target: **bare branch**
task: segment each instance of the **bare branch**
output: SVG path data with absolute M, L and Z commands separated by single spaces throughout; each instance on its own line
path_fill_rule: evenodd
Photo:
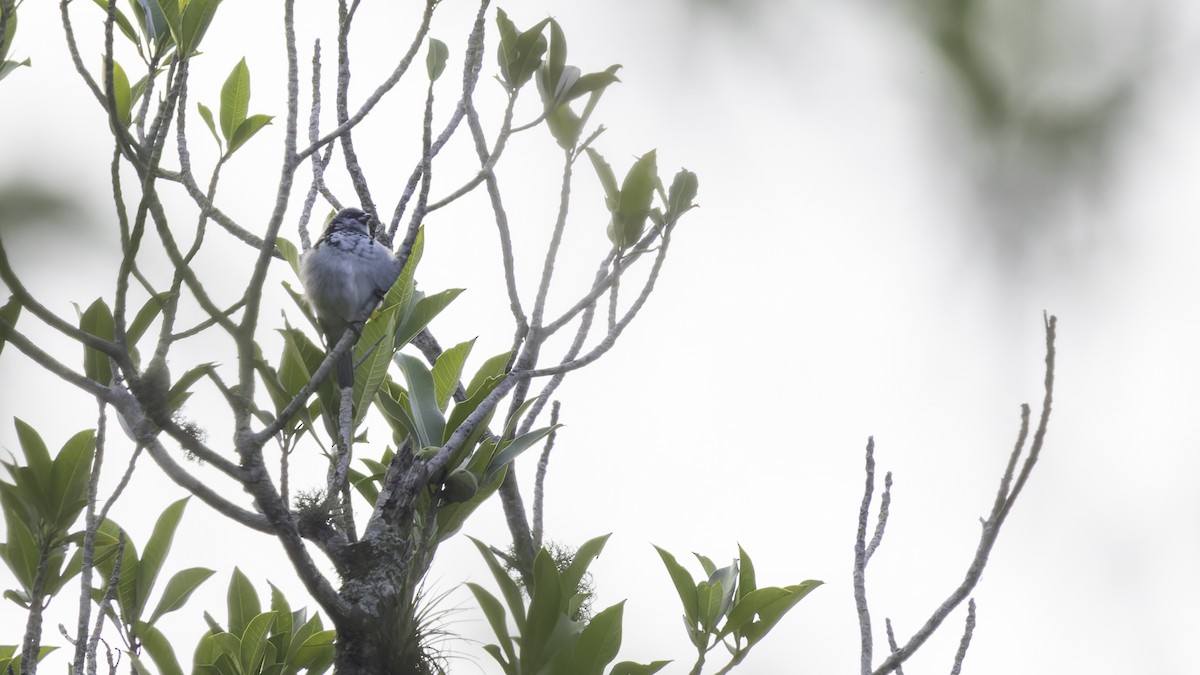
M 364 102 L 358 111 L 335 129 L 307 147 L 296 155 L 296 160 L 301 161 L 331 142 L 340 138 L 360 123 L 381 99 L 389 91 L 399 82 L 411 63 L 427 33 L 434 9 L 437 5 L 437 0 L 426 0 L 425 11 L 416 35 L 408 50 L 392 73 Z
M 976 553 L 962 582 L 938 608 L 906 644 L 890 656 L 874 671 L 874 675 L 885 675 L 893 671 L 919 648 L 940 626 L 954 609 L 965 599 L 978 583 L 1005 520 L 1039 456 L 1046 434 L 1053 397 L 1053 372 L 1055 363 L 1056 317 L 1045 317 L 1046 347 L 1043 408 L 1029 452 L 1021 466 L 1021 470 L 1012 489 L 1007 489 L 1015 467 L 1022 452 L 1028 429 L 1029 406 L 1022 406 L 1021 425 L 1017 443 L 1010 456 L 993 509 L 984 523 Z

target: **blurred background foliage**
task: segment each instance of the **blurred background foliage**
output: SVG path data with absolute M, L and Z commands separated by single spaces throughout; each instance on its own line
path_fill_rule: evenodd
M 908 62 L 918 69 L 932 62 L 940 71 L 939 96 L 917 93 L 930 116 L 946 123 L 936 151 L 961 164 L 987 218 L 971 227 L 983 226 L 1001 252 L 1020 258 L 1022 251 L 1065 235 L 1060 231 L 1073 226 L 1061 209 L 1078 198 L 1098 198 L 1116 170 L 1120 149 L 1146 89 L 1156 76 L 1155 46 L 1170 21 L 1170 3 L 1069 0 L 859 0 L 857 10 L 882 15 L 898 37 L 925 52 L 926 62 Z M 807 12 L 821 10 L 826 0 L 678 0 L 678 10 L 695 22 L 714 20 L 741 35 L 753 49 L 780 39 L 779 21 L 796 26 L 788 37 L 805 39 L 802 23 Z M 929 73 L 909 73 L 916 80 Z M 864 41 L 876 37 L 864 31 Z

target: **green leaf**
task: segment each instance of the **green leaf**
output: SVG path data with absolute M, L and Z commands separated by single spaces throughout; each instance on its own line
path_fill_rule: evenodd
M 599 178 L 606 197 L 606 205 L 610 212 L 615 212 L 619 206 L 621 194 L 613 170 L 606 160 L 593 148 L 588 147 L 586 151 Z
M 160 45 L 165 45 L 168 41 L 163 38 L 169 37 L 169 29 L 166 18 L 158 0 L 134 0 L 131 4 L 139 24 L 148 41 L 156 42 Z M 145 14 L 149 9 L 149 15 Z
M 115 116 L 123 125 L 128 126 L 131 120 L 131 91 L 128 77 L 120 65 L 114 60 L 112 64 L 112 85 L 115 107 Z
M 627 661 L 616 664 L 610 672 L 610 675 L 653 675 L 672 662 L 668 660 L 661 660 L 646 664 L 639 664 Z
M 240 569 L 235 566 L 227 593 L 229 632 L 239 636 L 243 634 L 252 619 L 262 613 L 260 601 L 256 591 L 250 581 Z
M 432 374 L 418 358 L 404 353 L 396 353 L 394 360 L 403 375 L 408 386 L 410 407 L 417 434 L 422 446 L 435 445 L 442 439 L 445 431 L 445 420 L 438 405 L 437 396 Z
M 28 610 L 28 595 L 32 590 L 40 557 L 38 552 L 39 547 L 30 529 L 22 520 L 15 518 L 7 518 L 7 541 L 0 544 L 0 554 L 25 592 L 23 601 L 15 598 L 7 592 L 4 595 Z
M 0 36 L 0 61 L 6 57 L 13 42 L 18 23 L 17 16 L 13 7 L 9 4 L 9 15 L 5 27 L 4 34 Z
M 739 545 L 739 553 L 738 572 L 739 576 L 736 600 L 740 603 L 745 596 L 757 588 L 756 584 L 755 571 L 751 558 L 745 550 Z
M 616 82 L 620 81 L 615 72 L 621 65 L 614 65 L 607 70 L 583 75 L 576 80 L 565 94 L 563 101 L 568 102 L 584 95 L 599 91 Z
M 162 13 L 168 29 L 173 41 L 177 44 L 181 44 L 182 26 L 182 18 L 181 13 L 182 7 L 186 2 L 186 0 L 149 0 L 152 5 L 157 4 Z M 181 54 L 186 57 L 188 55 L 186 51 L 181 51 Z
M 169 505 L 158 518 L 152 533 L 146 544 L 138 571 L 136 586 L 137 603 L 134 615 L 128 619 L 139 619 L 164 561 L 169 551 L 174 535 L 187 504 L 188 498 L 183 498 Z
M 115 23 L 123 35 L 136 46 L 140 46 L 140 40 L 132 24 L 126 15 L 118 8 L 116 8 L 114 17 Z M 108 10 L 108 4 L 107 0 L 94 0 L 94 3 L 107 13 Z
M 22 306 L 14 295 L 0 308 L 0 353 L 2 353 L 4 345 L 7 339 L 7 327 L 15 327 L 19 318 Z
M 203 377 L 215 371 L 215 363 L 204 363 L 191 368 L 180 377 L 170 388 L 167 393 L 168 401 L 168 408 L 173 411 L 179 409 L 190 395 L 189 388 Z
M 513 619 L 519 635 L 527 635 L 525 606 L 519 589 L 517 585 L 497 560 L 486 544 L 479 540 L 472 537 L 468 537 L 480 552 L 498 584 Z
M 447 45 L 443 42 L 434 38 L 430 38 L 428 44 L 428 50 L 426 62 L 427 72 L 430 81 L 436 81 L 444 71 L 449 54 Z
M 184 675 L 177 659 L 170 641 L 155 627 L 149 623 L 138 621 L 137 626 L 137 634 L 143 647 L 157 668 L 160 675 Z
M 573 672 L 582 675 L 600 675 L 606 665 L 616 658 L 622 641 L 623 601 L 603 610 L 595 615 L 581 633 L 572 660 Z
M 591 563 L 599 556 L 611 535 L 610 533 L 589 540 L 580 546 L 576 551 L 569 566 L 563 571 L 562 576 L 563 591 L 567 594 L 573 594 L 578 591 L 579 585 Z
M 229 142 L 229 148 L 225 154 L 231 155 L 259 131 L 263 127 L 271 123 L 273 116 L 262 114 L 256 114 L 248 117 L 239 124 Z
M 129 345 L 135 345 L 141 338 L 157 316 L 166 307 L 167 301 L 171 296 L 170 292 L 165 291 L 155 295 L 148 299 L 129 324 L 126 330 L 126 340 Z
M 718 637 L 722 638 L 730 634 L 739 634 L 747 640 L 748 646 L 752 646 L 764 637 L 784 615 L 809 593 L 823 583 L 815 580 L 810 580 L 784 588 L 772 587 L 757 589 L 748 593 L 738 601 L 731 611 L 725 625 Z
M 279 589 L 269 582 L 268 582 L 271 592 L 271 597 L 270 606 L 276 617 L 274 633 L 286 635 L 289 642 L 293 634 L 294 624 L 294 617 L 289 602 Z
M 610 239 L 616 247 L 624 249 L 634 245 L 641 236 L 658 180 L 656 164 L 656 152 L 651 150 L 636 161 L 627 174 L 622 184 L 619 205 L 611 220 L 608 233 Z
M 503 663 L 512 664 L 518 660 L 513 646 L 513 642 L 507 627 L 507 619 L 504 609 L 499 600 L 484 588 L 475 583 L 467 582 L 466 585 L 474 595 L 498 640 L 500 648 L 504 651 L 507 661 L 495 656 Z
M 394 343 L 397 348 L 401 347 L 409 342 L 419 334 L 433 319 L 462 293 L 464 289 L 448 289 L 439 293 L 424 297 L 417 301 L 401 325 L 396 330 Z
M 551 19 L 549 23 L 551 34 L 548 57 L 545 66 L 547 78 L 547 84 L 557 86 L 560 81 L 565 68 L 567 53 L 567 46 L 565 35 L 557 21 Z
M 24 60 L 19 62 L 10 60 L 0 61 L 0 80 L 2 80 L 18 68 L 23 66 L 28 67 L 31 65 L 31 60 L 27 58 Z
M 227 143 L 232 146 L 234 134 L 246 119 L 250 94 L 250 74 L 244 56 L 234 67 L 224 83 L 221 93 L 220 126 L 223 135 Z
M 220 136 L 218 135 L 212 112 L 204 103 L 197 103 L 200 116 L 206 124 L 217 143 L 219 148 L 223 149 L 224 144 Z
M 547 114 L 546 121 L 548 127 L 559 146 L 567 150 L 575 149 L 582 131 L 583 120 L 574 113 L 568 105 L 564 104 L 555 108 Z
M 269 611 L 258 614 L 250 620 L 241 636 L 239 660 L 243 673 L 258 673 L 262 667 L 264 659 L 268 651 L 273 651 L 273 647 L 267 639 L 267 633 L 275 619 L 275 612 Z
M 545 19 L 527 31 L 518 34 L 517 29 L 502 9 L 497 11 L 497 22 L 501 39 L 498 49 L 498 56 L 503 82 L 510 91 L 517 89 L 528 81 L 541 63 L 541 58 L 547 47 L 547 42 L 542 32 L 551 19 Z
M 695 207 L 693 202 L 698 190 L 698 179 L 696 174 L 685 169 L 681 169 L 674 178 L 668 194 L 668 209 L 667 218 L 672 221 L 677 220 L 682 214 Z
M 463 368 L 466 359 L 474 345 L 475 339 L 461 343 L 443 352 L 438 358 L 433 366 L 432 373 L 438 405 L 441 410 L 445 411 L 462 375 Z
M 522 649 L 521 662 L 522 672 L 537 672 L 535 664 L 540 662 L 541 657 L 548 654 L 546 648 L 562 613 L 562 595 L 560 578 L 554 558 L 543 548 L 537 555 L 534 562 L 533 583 L 526 625 L 522 632 Z
M 684 615 L 689 624 L 695 624 L 698 620 L 698 608 L 697 585 L 688 572 L 680 565 L 672 554 L 659 547 L 655 546 L 669 574 L 684 607 Z
M 87 487 L 91 473 L 91 465 L 96 442 L 94 430 L 86 430 L 78 433 L 67 441 L 54 460 L 53 465 L 49 498 L 54 500 L 50 505 L 53 511 L 47 514 L 50 526 L 58 537 L 64 536 L 87 503 Z
M 708 557 L 698 553 L 692 553 L 699 561 L 706 575 L 710 577 L 716 572 L 716 566 Z
M 182 570 L 174 575 L 167 583 L 160 599 L 149 619 L 149 623 L 153 623 L 162 616 L 179 609 L 186 603 L 189 598 L 215 571 L 210 569 L 195 567 Z
M 374 400 L 383 382 L 394 353 L 390 347 L 394 333 L 398 312 L 396 306 L 379 312 L 364 326 L 354 351 L 354 363 L 361 365 L 355 372 L 353 399 L 355 412 L 354 421 L 354 429 L 358 427 L 368 410 L 370 401 Z
M 289 264 L 294 272 L 299 276 L 299 262 L 300 254 L 299 250 L 294 243 L 287 239 L 282 237 L 276 237 L 276 246 L 285 259 Z
M 180 53 L 185 56 L 191 56 L 196 50 L 203 38 L 211 22 L 220 3 L 220 0 L 190 0 L 184 9 L 181 24 Z
M 473 397 L 488 381 L 506 374 L 508 370 L 507 365 L 512 355 L 511 350 L 494 356 L 485 361 L 478 370 L 466 388 L 467 397 Z
M 101 339 L 110 341 L 114 339 L 114 321 L 111 311 L 103 299 L 98 298 L 82 314 L 79 327 L 83 331 Z M 104 353 L 89 347 L 84 347 L 84 372 L 89 378 L 107 386 L 112 380 L 112 371 L 109 357 Z
M 707 633 L 712 631 L 719 619 L 718 611 L 720 606 L 723 589 L 719 583 L 713 584 L 705 580 L 698 583 L 696 587 L 697 607 L 697 619 L 702 630 Z
M 501 448 L 492 459 L 487 470 L 487 475 L 490 476 L 509 464 L 518 456 L 561 425 L 551 426 L 531 431 L 501 446 Z
M 714 571 L 710 576 L 709 582 L 716 589 L 720 589 L 718 608 L 708 622 L 710 629 L 716 627 L 729 611 L 733 604 L 738 576 L 736 561 L 729 566 Z

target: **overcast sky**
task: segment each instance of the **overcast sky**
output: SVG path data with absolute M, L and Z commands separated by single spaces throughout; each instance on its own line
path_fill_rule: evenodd
M 1186 673 L 1192 665 L 1200 595 L 1188 575 L 1200 565 L 1197 316 L 1200 148 L 1196 10 L 1185 0 L 1156 2 L 1153 17 L 1133 19 L 1115 3 L 1065 3 L 1055 16 L 1085 43 L 1113 47 L 1138 67 L 1133 100 L 1094 157 L 1056 164 L 1019 139 L 981 136 L 953 76 L 907 14 L 878 2 L 761 1 L 730 13 L 724 3 L 524 1 L 502 5 L 521 28 L 552 14 L 567 31 L 571 61 L 587 71 L 624 64 L 593 118 L 609 127 L 597 146 L 621 174 L 636 156 L 656 147 L 664 181 L 682 166 L 699 174 L 701 207 L 679 226 L 658 290 L 612 352 L 559 389 L 564 417 L 547 488 L 547 536 L 570 545 L 613 531 L 611 542 L 595 566 L 599 608 L 627 598 L 623 660 L 676 659 L 667 673 L 687 673 L 690 651 L 671 584 L 650 544 L 728 561 L 742 544 L 754 558 L 761 586 L 825 580 L 746 661 L 739 674 L 853 672 L 859 659 L 850 569 L 866 439 L 875 435 L 879 469 L 894 471 L 892 519 L 867 578 L 881 655 L 885 615 L 906 639 L 964 574 L 1017 430 L 1019 404 L 1042 401 L 1043 310 L 1059 316 L 1057 394 L 1044 455 L 1004 531 L 977 592 L 978 622 L 965 673 Z M 67 59 L 56 6 L 27 2 L 14 54 L 35 63 L 0 82 L 0 186 L 32 181 L 78 199 L 71 224 L 47 223 L 3 233 L 15 267 L 38 297 L 65 317 L 110 289 L 118 255 L 108 176 L 111 146 L 104 120 Z M 277 17 L 257 4 L 226 2 L 192 68 L 191 99 L 215 107 L 225 74 L 245 55 L 254 79 L 250 110 L 278 117 L 228 165 L 217 200 L 251 230 L 271 212 L 283 126 L 283 55 Z M 433 326 L 443 346 L 478 337 L 473 363 L 507 348 L 511 333 L 491 216 L 478 194 L 428 218 L 422 289 L 468 289 Z M 265 594 L 269 579 L 302 605 L 303 594 L 274 539 L 243 531 L 193 499 L 166 567 L 170 571 L 200 565 L 220 570 L 184 610 L 163 621 L 184 663 L 202 632 L 201 609 L 222 618 L 229 571 L 237 564 Z M 555 145 L 542 129 L 516 137 L 499 172 L 516 237 L 521 289 L 531 297 L 558 191 Z M 94 404 L 8 348 L 0 358 L 0 448 L 19 454 L 10 416 L 31 422 L 54 448 L 95 421 Z M 424 71 L 415 70 L 355 138 L 378 202 L 390 211 L 414 161 Z M 352 107 L 391 69 L 414 24 L 382 3 L 364 3 L 356 30 Z M 590 276 L 604 245 L 605 213 L 590 167 L 581 165 L 558 302 L 565 304 Z M 159 510 L 183 494 L 145 462 L 112 516 L 143 543 Z M 436 590 L 493 581 L 465 537 L 443 545 L 429 579 Z M 244 288 L 246 252 L 216 233 L 196 268 L 229 298 Z M 445 0 L 431 33 L 451 45 L 450 73 L 457 73 L 473 6 Z M 964 615 L 961 609 L 909 665 L 908 672 L 948 672 Z M 98 68 L 101 11 L 82 1 L 71 6 L 89 67 Z M 445 194 L 471 174 L 471 146 L 459 141 L 438 174 L 434 195 Z M 500 96 L 491 36 L 479 92 L 488 130 L 498 127 Z M 331 13 L 302 17 L 300 62 L 308 64 L 313 36 L 325 36 L 327 83 L 332 76 Z M 462 608 L 452 629 L 486 644 L 492 635 L 461 588 L 447 601 Z M 508 540 L 498 502 L 470 520 L 464 532 L 504 547 Z M 455 672 L 497 672 L 476 644 L 456 643 Z M 199 175 L 206 175 L 215 153 L 193 107 L 189 121 Z M 198 342 L 183 347 L 171 366 L 233 359 Z M 297 313 L 283 292 L 273 292 L 262 313 L 271 328 Z M 0 615 L 2 642 L 15 643 L 25 615 L 7 601 Z M 57 599 L 43 641 L 62 645 L 53 622 L 71 623 L 73 597 Z M 130 450 L 113 435 L 103 486 L 110 490 Z M 198 395 L 185 413 L 208 425 L 215 396 Z M 343 201 L 353 196 L 337 159 L 328 180 Z M 78 348 L 46 334 L 47 347 L 77 364 Z M 228 422 L 212 423 L 209 442 L 227 448 Z M 455 75 L 439 98 L 440 120 L 452 109 Z M 1030 100 L 1063 82 L 1029 82 Z M 312 447 L 312 487 L 325 479 Z M 532 90 L 517 121 L 537 114 Z M 1093 73 L 1086 58 L 1066 73 Z M 999 46 L 998 63 L 1021 63 Z M 272 281 L 298 283 L 281 267 Z M 264 327 L 264 348 L 279 349 Z

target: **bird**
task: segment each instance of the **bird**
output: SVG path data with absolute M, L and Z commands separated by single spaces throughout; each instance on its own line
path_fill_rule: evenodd
M 315 313 L 330 350 L 349 327 L 358 330 L 365 318 L 383 298 L 398 274 L 398 263 L 390 250 L 372 236 L 372 216 L 357 208 L 343 208 L 332 218 L 319 239 L 301 259 L 300 278 L 309 302 Z M 340 356 L 336 365 L 336 377 L 339 388 L 353 386 L 353 351 Z

